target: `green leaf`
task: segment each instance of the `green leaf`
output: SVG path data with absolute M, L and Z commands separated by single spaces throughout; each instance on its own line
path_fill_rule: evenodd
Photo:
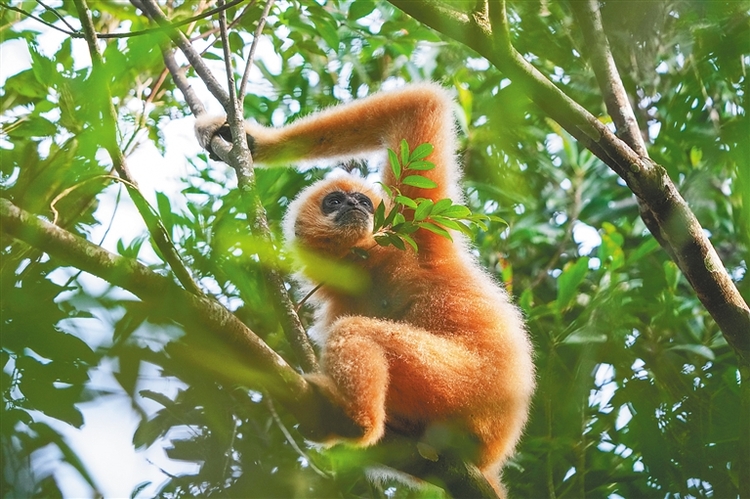
M 558 288 L 557 299 L 557 305 L 559 310 L 563 310 L 567 309 L 574 297 L 578 287 L 584 280 L 588 271 L 589 257 L 582 257 L 572 264 L 567 264 L 561 275 L 557 279 Z
M 414 161 L 409 163 L 406 170 L 425 171 L 431 170 L 436 167 L 435 164 L 429 161 L 417 160 L 419 161 Z
M 409 175 L 402 180 L 402 183 L 410 186 L 425 189 L 434 189 L 438 185 L 432 180 L 420 175 Z
M 229 31 L 228 39 L 229 38 L 230 51 L 235 54 L 242 56 L 243 51 L 245 44 L 244 40 L 242 38 L 236 30 Z
M 406 166 L 409 161 L 409 146 L 406 140 L 402 139 L 400 143 L 401 160 L 401 164 Z
M 157 205 L 160 217 L 170 237 L 173 237 L 174 219 L 171 206 L 171 203 L 169 199 L 163 192 L 157 191 L 156 193 Z
M 392 225 L 395 218 L 398 213 L 399 215 L 399 211 L 398 207 L 393 207 L 388 214 L 385 219 L 383 223 L 383 227 L 388 227 Z
M 468 207 L 461 205 L 456 205 L 452 204 L 444 210 L 441 214 L 446 217 L 455 218 L 467 218 L 472 215 L 471 211 Z
M 392 149 L 388 149 L 388 154 L 390 165 L 397 183 L 400 182 L 401 178 L 402 171 L 401 164 L 396 153 Z
M 413 249 L 415 253 L 418 252 L 418 246 L 414 239 L 409 235 L 407 234 L 401 233 L 400 236 L 402 240 L 409 244 L 412 249 Z
M 424 220 L 429 216 L 434 205 L 432 201 L 428 199 L 421 199 L 416 210 L 415 209 L 414 218 L 415 221 L 420 221 Z
M 427 143 L 423 143 L 415 148 L 412 152 L 408 161 L 412 162 L 423 159 L 430 155 L 433 152 L 434 148 L 431 144 Z M 410 166 L 410 168 L 414 168 Z
M 405 245 L 403 241 L 399 235 L 393 234 L 388 234 L 388 238 L 390 243 L 394 246 L 400 250 L 405 250 Z
M 434 206 L 431 212 L 432 215 L 444 214 L 444 213 L 452 204 L 452 200 L 448 198 L 444 198 L 437 201 Z
M 163 394 L 149 390 L 145 389 L 138 392 L 142 397 L 150 399 L 160 404 L 165 407 L 170 407 L 174 406 L 174 402 L 170 398 Z
M 374 213 L 373 219 L 374 227 L 374 232 L 376 232 L 382 228 L 384 224 L 385 218 L 385 204 L 382 200 L 378 205 Z
M 664 274 L 670 291 L 675 292 L 677 288 L 681 274 L 679 267 L 671 260 L 669 261 L 665 261 L 663 265 L 664 270 Z
M 452 237 L 448 231 L 432 223 L 428 222 L 420 222 L 419 227 L 427 230 L 443 237 L 452 241 Z
M 565 337 L 562 341 L 563 344 L 572 345 L 582 345 L 596 343 L 605 343 L 607 340 L 607 335 L 589 326 L 585 326 L 574 331 Z
M 458 222 L 438 215 L 431 215 L 430 220 L 446 228 L 460 231 L 461 229 Z
M 503 224 L 509 227 L 509 223 L 503 218 L 498 216 L 493 215 L 489 215 L 488 218 L 491 221 Z
M 455 221 L 455 222 L 458 227 L 458 231 L 459 230 L 464 234 L 470 237 L 474 235 L 471 228 L 465 224 L 459 221 Z M 486 231 L 488 229 L 482 229 Z
M 41 54 L 34 43 L 30 43 L 27 45 L 32 61 L 31 69 L 38 82 L 44 85 L 51 85 L 58 77 L 58 73 L 56 69 L 54 61 Z
M 676 345 L 671 347 L 666 350 L 669 351 L 683 351 L 691 353 L 702 357 L 708 360 L 713 361 L 715 360 L 715 355 L 713 351 L 708 347 L 704 345 L 698 344 L 685 344 L 681 345 Z
M 383 190 L 387 197 L 392 198 L 394 197 L 393 190 L 389 186 L 381 182 L 376 182 Z
M 375 240 L 377 244 L 381 246 L 386 247 L 390 245 L 390 239 L 388 234 L 379 234 L 374 237 Z
M 394 224 L 391 229 L 395 232 L 402 234 L 411 234 L 415 232 L 419 229 L 418 222 L 416 223 L 408 221 L 396 223 L 394 219 Z
M 367 16 L 372 13 L 375 8 L 375 3 L 371 0 L 356 0 L 350 5 L 347 17 L 350 20 L 357 20 Z
M 403 205 L 415 210 L 417 209 L 417 203 L 412 199 L 408 197 L 401 195 L 397 195 L 394 200 L 395 202 Z
M 339 49 L 340 39 L 335 25 L 327 19 L 316 16 L 311 16 L 316 27 L 318 35 L 322 38 L 331 49 L 338 51 Z

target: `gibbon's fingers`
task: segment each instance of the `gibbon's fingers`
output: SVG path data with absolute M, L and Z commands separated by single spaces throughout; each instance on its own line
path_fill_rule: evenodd
M 231 130 L 226 120 L 226 116 L 212 116 L 202 115 L 197 118 L 194 127 L 195 134 L 201 146 L 209 153 L 209 157 L 214 160 L 222 161 L 214 152 L 211 145 L 211 142 L 215 136 L 218 136 L 227 142 L 231 144 L 232 140 Z M 245 122 L 246 139 L 252 156 L 254 155 L 255 141 L 250 131 L 254 128 L 247 122 Z

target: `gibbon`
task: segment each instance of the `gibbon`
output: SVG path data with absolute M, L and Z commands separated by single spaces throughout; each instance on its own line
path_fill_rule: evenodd
M 320 181 L 305 189 L 289 207 L 284 226 L 287 242 L 320 257 L 353 264 L 363 272 L 364 289 L 345 291 L 333 283 L 324 283 L 312 296 L 317 311 L 314 328 L 320 336 L 322 373 L 307 376 L 361 427 L 362 435 L 348 441 L 364 447 L 379 442 L 387 427 L 401 433 L 424 436 L 452 430 L 474 444 L 470 458 L 501 496 L 506 495 L 499 479 L 502 464 L 511 456 L 524 428 L 535 383 L 532 349 L 519 310 L 511 303 L 505 290 L 480 268 L 461 237 L 449 239 L 421 228 L 412 234 L 419 251 L 378 246 L 373 237 L 373 211 L 384 197 L 380 190 L 354 175 L 344 174 Z M 434 169 L 420 172 L 438 185 L 431 189 L 400 185 L 400 191 L 413 199 L 425 198 L 437 201 L 445 197 L 461 202 L 452 101 L 447 92 L 436 84 L 413 84 L 396 91 L 383 92 L 314 114 L 279 129 L 245 123 L 254 162 L 270 166 L 319 160 L 348 159 L 388 148 L 398 151 L 402 138 L 413 148 L 423 143 L 433 144 L 434 150 L 426 159 L 437 165 Z M 226 137 L 225 117 L 198 120 L 195 131 L 202 146 L 207 148 L 215 133 Z M 380 182 L 390 187 L 396 183 L 391 167 L 382 166 Z

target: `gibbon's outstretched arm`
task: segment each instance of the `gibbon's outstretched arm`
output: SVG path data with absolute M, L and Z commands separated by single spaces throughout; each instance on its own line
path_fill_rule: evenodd
M 401 192 L 412 198 L 422 197 L 435 200 L 450 197 L 458 201 L 458 168 L 455 158 L 455 138 L 452 111 L 453 103 L 445 90 L 435 84 L 414 84 L 399 90 L 379 93 L 347 104 L 330 108 L 299 120 L 282 128 L 270 128 L 246 122 L 246 129 L 254 162 L 268 166 L 289 165 L 304 161 L 318 160 L 347 159 L 390 148 L 398 153 L 400 141 L 404 138 L 412 149 L 423 143 L 432 143 L 434 152 L 426 159 L 437 164 L 435 169 L 420 173 L 438 183 L 436 189 L 422 189 L 406 186 Z M 225 118 L 199 118 L 196 127 L 196 133 L 202 146 L 207 147 L 215 133 L 224 124 Z M 392 173 L 387 166 L 383 170 L 383 183 L 390 186 L 394 184 Z
M 342 288 L 335 277 L 315 275 L 315 264 L 307 264 L 302 273 L 311 285 L 322 284 L 310 301 L 316 305 L 314 337 L 322 347 L 322 372 L 307 378 L 347 413 L 363 432 L 347 439 L 357 446 L 376 443 L 388 428 L 415 436 L 442 450 L 446 445 L 477 465 L 501 497 L 505 494 L 499 478 L 502 465 L 510 457 L 523 431 L 534 386 L 534 370 L 530 345 L 520 313 L 503 290 L 480 268 L 464 244 L 448 240 L 421 228 L 412 235 L 419 244 L 419 252 L 376 245 L 372 232 L 374 208 L 380 200 L 377 191 L 361 178 L 345 175 L 322 180 L 304 189 L 290 205 L 285 221 L 286 240 L 318 258 L 356 267 L 359 287 Z M 434 190 L 400 186 L 406 196 L 436 200 L 448 197 L 460 201 L 458 182 L 460 169 L 455 160 L 452 103 L 444 90 L 434 84 L 417 84 L 334 107 L 278 129 L 245 124 L 254 159 L 260 164 L 277 165 L 320 159 L 351 158 L 388 147 L 398 152 L 400 140 L 406 139 L 412 149 L 425 142 L 435 147 L 428 159 L 437 165 L 433 170 L 419 172 L 439 185 Z M 198 121 L 195 132 L 205 148 L 216 133 L 226 138 L 223 118 Z M 382 183 L 393 186 L 395 181 L 389 166 L 382 167 Z M 344 440 L 345 435 L 333 434 L 321 439 L 331 441 Z

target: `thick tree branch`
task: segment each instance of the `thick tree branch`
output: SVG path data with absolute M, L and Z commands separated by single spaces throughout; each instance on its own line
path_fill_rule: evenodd
M 433 0 L 390 0 L 393 4 L 422 22 L 438 30 L 447 26 L 446 34 L 469 46 L 486 58 L 511 79 L 522 87 L 536 104 L 617 173 L 652 214 L 667 244 L 674 249 L 675 261 L 695 290 L 699 298 L 721 329 L 726 339 L 745 364 L 750 360 L 750 309 L 742 298 L 697 220 L 663 168 L 646 157 L 641 157 L 594 116 L 566 95 L 519 54 L 511 44 L 504 2 L 490 1 L 488 17 L 460 15 L 438 7 L 440 3 Z M 464 23 L 467 16 L 476 28 L 455 29 L 458 24 Z M 472 37 L 458 37 L 463 32 L 472 32 Z
M 230 312 L 215 300 L 189 293 L 175 285 L 170 279 L 154 272 L 137 262 L 109 252 L 94 244 L 22 210 L 4 198 L 0 198 L 0 220 L 3 232 L 47 253 L 52 257 L 101 278 L 134 294 L 145 302 L 156 303 L 171 317 L 183 324 L 189 324 L 207 330 L 214 338 L 227 344 L 246 368 L 248 375 L 237 381 L 247 382 L 250 387 L 267 390 L 275 399 L 283 403 L 299 420 L 314 428 L 321 424 L 315 410 L 325 413 L 340 414 L 332 419 L 347 420 L 338 409 L 320 395 L 281 357 Z M 221 370 L 223 366 L 217 364 L 216 369 Z

